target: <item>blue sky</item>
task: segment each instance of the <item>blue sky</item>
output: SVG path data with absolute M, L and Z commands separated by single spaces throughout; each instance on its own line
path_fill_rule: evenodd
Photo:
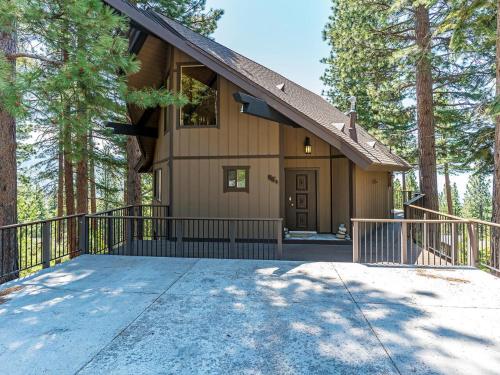
M 321 94 L 324 85 L 320 79 L 326 66 L 319 61 L 329 55 L 329 46 L 322 38 L 322 32 L 330 14 L 330 0 L 254 0 L 250 1 L 236 0 L 207 0 L 207 7 L 224 9 L 225 13 L 219 22 L 218 27 L 213 36 L 218 42 L 274 70 L 317 94 Z M 459 192 L 462 198 L 465 192 L 468 174 L 463 174 L 456 176 L 451 176 L 451 182 L 457 182 Z M 444 184 L 444 176 L 438 176 L 438 185 L 440 192 Z
M 232 0 L 207 0 L 207 7 L 224 9 L 225 13 L 219 23 L 217 31 L 213 35 L 218 42 L 266 66 L 316 93 L 320 95 L 323 87 L 320 77 L 324 71 L 325 66 L 319 62 L 330 53 L 327 43 L 322 39 L 322 31 L 330 13 L 330 0 L 254 0 L 250 1 Z

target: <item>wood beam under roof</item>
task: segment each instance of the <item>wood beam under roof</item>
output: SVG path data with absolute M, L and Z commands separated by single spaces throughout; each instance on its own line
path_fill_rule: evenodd
M 158 131 L 156 128 L 152 128 L 123 123 L 112 122 L 108 122 L 106 126 L 113 129 L 113 134 L 117 134 L 135 136 L 140 136 L 152 138 L 158 138 Z
M 263 100 L 242 92 L 238 92 L 233 94 L 235 101 L 242 104 L 241 109 L 241 113 L 243 113 L 262 118 L 284 124 L 295 127 L 300 127 L 297 124 L 271 107 Z

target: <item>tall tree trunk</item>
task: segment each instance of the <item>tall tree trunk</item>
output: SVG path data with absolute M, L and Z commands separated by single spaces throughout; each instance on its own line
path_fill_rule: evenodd
M 419 159 L 420 188 L 422 193 L 425 194 L 425 202 L 428 209 L 439 210 L 438 198 L 436 156 L 435 141 L 435 129 L 433 109 L 433 97 L 432 76 L 430 55 L 431 51 L 431 35 L 429 17 L 429 9 L 424 5 L 419 5 L 416 10 L 416 42 L 420 52 L 416 66 L 416 89 Z
M 140 175 L 137 170 L 137 168 L 140 158 L 140 150 L 135 137 L 129 136 L 127 139 L 126 151 L 127 155 L 127 184 L 126 188 L 127 194 L 126 205 L 140 205 L 142 201 L 141 184 L 141 180 Z
M 453 209 L 453 204 L 452 193 L 449 174 L 449 167 L 447 163 L 445 163 L 444 167 L 445 187 L 445 191 L 447 203 L 447 208 L 448 214 L 452 215 L 454 214 Z
M 85 133 L 79 137 L 79 143 L 81 146 L 80 157 L 77 163 L 76 180 L 77 184 L 76 188 L 77 196 L 76 200 L 77 202 L 77 214 L 88 214 L 88 147 L 88 138 L 86 133 Z
M 93 156 L 94 151 L 94 147 L 93 136 L 92 130 L 90 130 L 89 135 L 89 169 L 90 169 L 89 173 L 90 195 L 90 212 L 93 214 L 97 212 L 96 194 L 95 169 L 95 160 Z
M 60 142 L 59 150 L 58 155 L 58 175 L 57 198 L 57 216 L 61 218 L 64 214 L 64 160 L 63 151 L 64 153 L 62 142 Z
M 16 148 L 16 124 L 15 119 L 0 106 L 0 217 L 0 227 L 11 224 L 17 223 L 17 171 Z M 18 267 L 17 236 L 16 230 L 0 230 L 0 254 L 1 256 L 0 283 L 17 277 L 18 273 L 16 271 Z M 0 52 L 7 54 L 12 54 L 16 52 L 16 35 L 9 33 L 4 33 L 0 32 Z M 15 74 L 15 61 L 11 66 L 13 78 Z M 1 277 L 1 275 L 9 274 L 5 277 Z
M 495 120 L 496 124 L 495 135 L 494 160 L 493 192 L 493 214 L 492 220 L 496 223 L 500 223 L 500 115 L 497 115 Z M 500 100 L 500 0 L 497 0 L 497 27 L 496 50 L 496 101 Z M 493 235 L 491 258 L 493 267 L 500 268 L 500 231 L 495 228 Z
M 75 214 L 75 203 L 73 173 L 73 169 L 71 139 L 71 128 L 69 124 L 66 124 L 63 130 L 64 136 L 64 169 L 65 191 L 65 195 L 66 215 L 70 216 Z M 69 220 L 67 229 L 68 231 L 68 243 L 70 258 L 76 256 L 76 225 L 73 224 L 73 220 Z

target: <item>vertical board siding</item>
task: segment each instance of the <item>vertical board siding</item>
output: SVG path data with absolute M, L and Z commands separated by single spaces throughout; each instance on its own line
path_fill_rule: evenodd
M 350 222 L 349 201 L 350 197 L 349 186 L 349 160 L 346 158 L 336 158 L 332 160 L 332 205 L 333 213 L 332 217 L 333 221 L 332 226 L 332 231 L 335 232 L 338 230 L 340 224 L 345 224 L 347 228 L 350 228 Z
M 355 184 L 354 182 L 355 198 L 355 218 L 387 218 L 390 216 L 389 205 L 389 174 L 386 172 L 367 172 L 356 166 L 354 170 Z

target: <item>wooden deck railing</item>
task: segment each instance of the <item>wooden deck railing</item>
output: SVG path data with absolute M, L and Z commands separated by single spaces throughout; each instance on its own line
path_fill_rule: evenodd
M 470 223 L 464 220 L 439 219 L 353 219 L 353 261 L 364 263 L 407 264 L 416 265 L 449 266 L 473 266 L 475 262 L 475 255 L 472 251 L 473 247 L 469 245 L 470 234 L 469 236 Z
M 474 266 L 488 270 L 495 274 L 500 276 L 500 224 L 474 219 L 460 217 L 428 209 L 421 206 L 423 202 L 423 196 L 418 194 L 404 204 L 404 219 L 353 219 L 353 260 L 359 262 L 427 265 Z

